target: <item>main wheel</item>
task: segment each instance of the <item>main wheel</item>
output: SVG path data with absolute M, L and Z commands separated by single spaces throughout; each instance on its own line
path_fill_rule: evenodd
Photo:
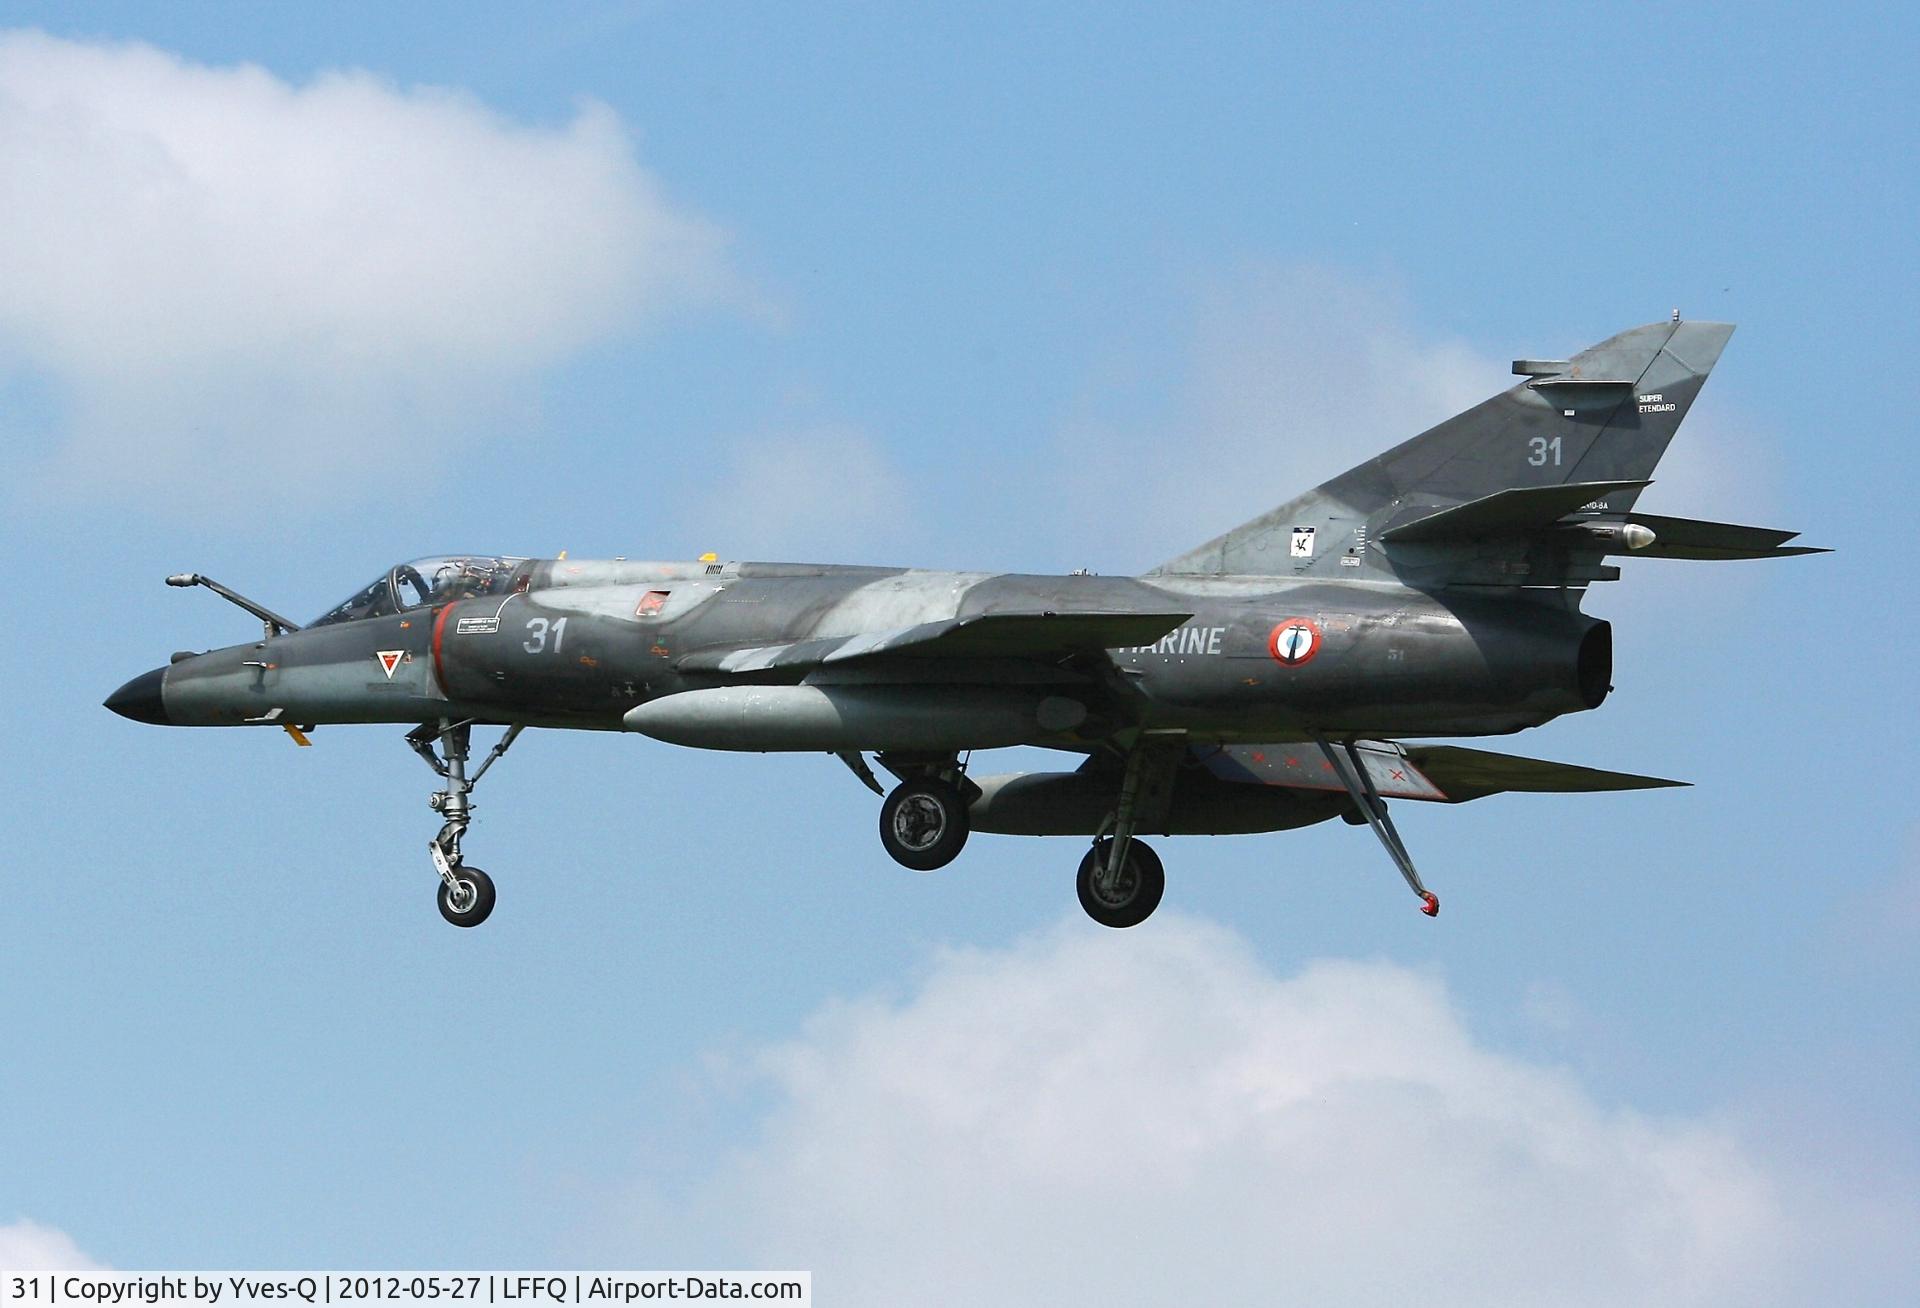
M 447 922 L 467 929 L 483 923 L 493 910 L 496 900 L 495 886 L 490 877 L 481 869 L 463 863 L 454 867 L 455 885 L 451 887 L 442 879 L 438 893 L 439 911 Z
M 878 826 L 885 851 L 899 864 L 917 871 L 930 871 L 951 863 L 965 845 L 970 830 L 966 803 L 956 788 L 940 780 L 923 779 L 906 782 L 894 789 L 884 801 Z
M 1098 875 L 1104 868 L 1112 842 L 1111 838 L 1104 838 L 1091 847 L 1080 863 L 1077 879 L 1077 890 L 1082 907 L 1097 923 L 1114 928 L 1125 928 L 1140 924 L 1153 913 L 1164 893 L 1165 879 L 1163 864 L 1152 849 L 1137 839 L 1129 841 L 1124 863 L 1112 886 L 1101 888 Z

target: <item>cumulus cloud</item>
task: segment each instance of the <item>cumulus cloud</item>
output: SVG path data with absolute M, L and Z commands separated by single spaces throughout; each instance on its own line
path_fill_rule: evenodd
M 481 424 L 525 381 L 581 346 L 665 311 L 730 292 L 719 231 L 667 199 L 612 110 L 586 102 L 560 127 L 517 124 L 454 89 L 396 87 L 367 72 L 327 72 L 296 86 L 256 66 L 206 67 L 143 44 L 96 44 L 14 31 L 0 39 L 0 370 L 48 384 L 55 414 L 37 434 L 59 473 L 124 487 L 217 485 L 269 493 L 281 479 L 374 471 L 414 479 L 465 424 Z
M 81 1271 L 102 1269 L 102 1265 L 88 1258 L 68 1235 L 59 1230 L 23 1219 L 9 1225 L 0 1225 L 0 1271 Z
M 1240 937 L 1213 925 L 1166 915 L 1122 940 L 1077 922 L 1009 949 L 943 954 L 910 995 L 838 1004 L 815 1016 L 800 1037 L 749 1061 L 759 1074 L 716 1089 L 758 1084 L 772 1094 L 758 1137 L 684 1207 L 693 1229 L 739 1232 L 747 1265 L 812 1267 L 837 1302 L 1092 1305 L 1190 1302 L 1364 1304 L 1748 1304 L 1796 1301 L 1846 1217 L 1809 1205 L 1727 1126 L 1709 1118 L 1658 1117 L 1600 1103 L 1568 1074 L 1478 1044 L 1436 979 L 1386 963 L 1321 962 L 1284 977 L 1259 964 Z M 1845 1264 L 1856 1271 L 1874 1259 L 1850 1248 Z M 657 1237 L 663 1204 L 651 1204 L 647 1232 Z

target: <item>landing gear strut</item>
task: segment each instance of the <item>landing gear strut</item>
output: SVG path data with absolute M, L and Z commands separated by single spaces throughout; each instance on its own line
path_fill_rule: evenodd
M 440 831 L 429 843 L 430 858 L 441 881 L 438 891 L 439 912 L 452 925 L 469 928 L 483 923 L 494 909 L 496 895 L 493 881 L 483 870 L 465 863 L 460 844 L 471 820 L 472 806 L 469 796 L 487 770 L 511 747 L 523 728 L 511 725 L 471 777 L 465 768 L 470 755 L 471 720 L 456 722 L 443 719 L 437 724 L 424 724 L 406 735 L 407 744 L 446 781 L 446 788 L 431 795 L 428 804 L 445 819 Z
M 1159 744 L 1143 740 L 1128 749 L 1118 802 L 1081 862 L 1077 876 L 1077 892 L 1083 909 L 1101 926 L 1128 928 L 1143 922 L 1157 908 L 1165 889 L 1164 867 L 1156 854 L 1133 834 L 1142 827 L 1157 830 L 1169 810 L 1178 761 L 1184 746 Z

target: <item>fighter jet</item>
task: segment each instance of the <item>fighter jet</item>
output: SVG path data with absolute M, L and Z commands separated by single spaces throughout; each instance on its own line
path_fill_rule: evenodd
M 462 928 L 485 921 L 497 900 L 493 880 L 463 855 L 473 788 L 526 728 L 629 731 L 695 749 L 829 753 L 878 796 L 881 846 L 898 863 L 922 873 L 951 863 L 974 832 L 1082 837 L 1076 889 L 1087 914 L 1111 928 L 1142 923 L 1163 898 L 1164 867 L 1141 836 L 1277 832 L 1336 818 L 1371 829 L 1428 916 L 1439 910 L 1389 816 L 1388 800 L 1459 803 L 1499 793 L 1633 790 L 1683 783 L 1522 758 L 1432 740 L 1509 734 L 1602 705 L 1613 685 L 1611 626 L 1580 611 L 1587 587 L 1620 577 L 1608 558 L 1757 559 L 1821 552 L 1789 543 L 1795 533 L 1642 513 L 1633 507 L 1734 329 L 1672 316 L 1560 360 L 1516 360 L 1511 388 L 1139 577 L 938 572 L 882 567 L 720 561 L 653 562 L 456 554 L 397 564 L 305 627 L 196 573 L 168 577 L 170 586 L 207 586 L 262 621 L 260 639 L 204 653 L 181 653 L 115 691 L 105 706 L 141 723 L 282 728 L 301 745 L 318 725 L 390 722 L 445 783 L 430 799 L 443 824 L 428 844 L 442 916 Z M 975 776 L 973 753 L 1023 744 L 1079 758 L 1069 771 Z M 474 727 L 504 729 L 484 761 L 469 770 Z

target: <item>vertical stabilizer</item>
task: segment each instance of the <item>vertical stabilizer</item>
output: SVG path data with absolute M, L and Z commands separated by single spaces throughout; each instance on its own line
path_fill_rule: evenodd
M 1563 361 L 1516 360 L 1515 369 L 1526 380 L 1279 507 L 1156 568 L 1157 573 L 1354 577 L 1381 566 L 1371 547 L 1381 532 L 1416 517 L 1509 490 L 1598 482 L 1637 483 L 1606 493 L 1601 502 L 1608 511 L 1623 512 L 1637 499 L 1735 328 L 1728 324 L 1674 320 L 1630 329 Z

